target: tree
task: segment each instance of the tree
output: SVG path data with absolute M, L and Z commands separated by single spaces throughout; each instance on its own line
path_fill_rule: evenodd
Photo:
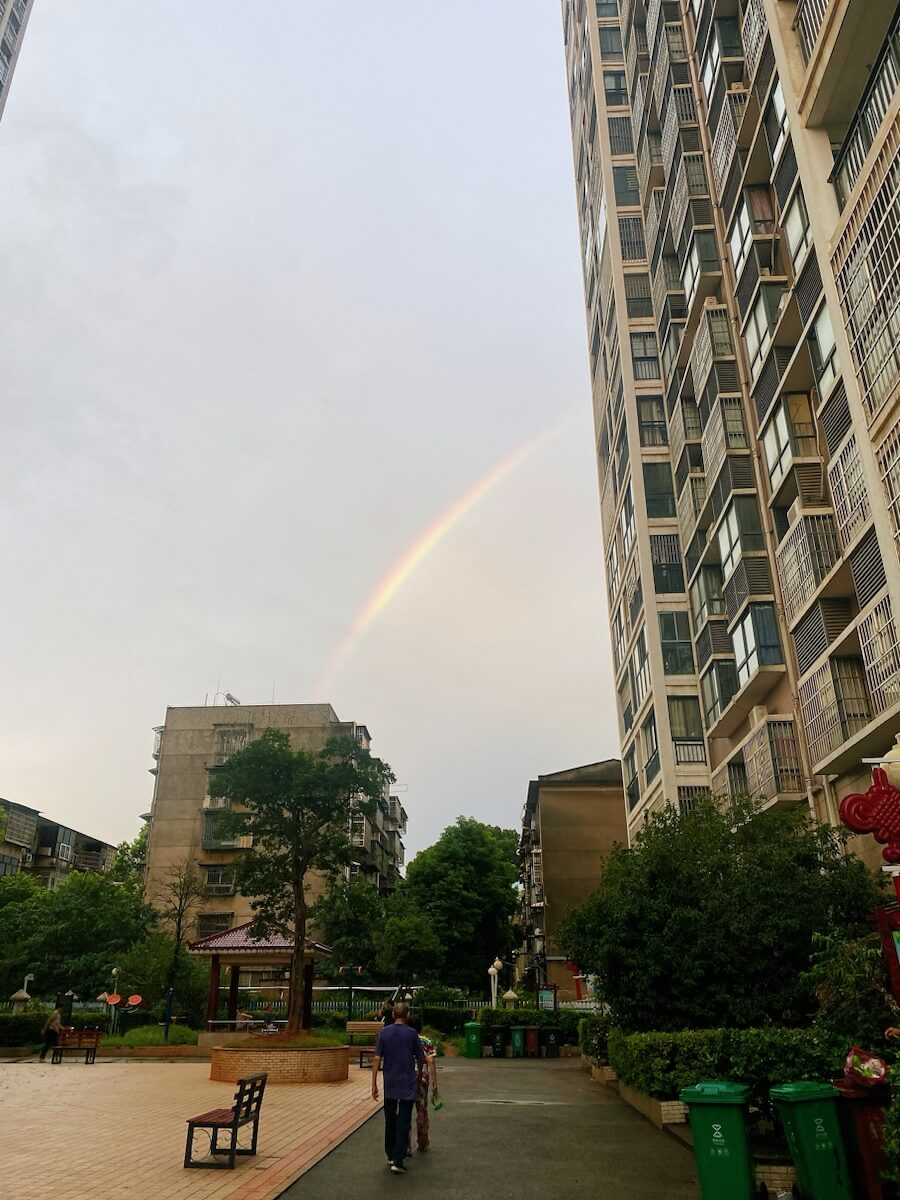
M 251 839 L 251 845 L 237 865 L 236 878 L 240 891 L 252 897 L 256 931 L 280 929 L 293 935 L 287 1034 L 298 1034 L 302 1021 L 305 942 L 309 912 L 307 893 L 312 871 L 332 878 L 352 859 L 347 829 L 353 812 L 371 816 L 392 775 L 389 768 L 352 738 L 332 739 L 321 752 L 292 751 L 287 734 L 270 729 L 231 758 L 211 779 L 210 794 L 239 807 L 220 814 L 225 831 Z
M 209 962 L 177 951 L 174 939 L 162 930 L 157 929 L 151 931 L 118 958 L 119 980 L 123 989 L 141 994 L 147 1007 L 159 1006 L 165 1001 L 169 987 L 173 987 L 178 998 L 178 1011 L 187 1013 L 193 1026 L 202 1022 L 209 981 Z
M 880 898 L 882 881 L 846 851 L 843 831 L 813 824 L 802 810 L 759 812 L 751 801 L 724 799 L 698 803 L 684 815 L 671 807 L 651 817 L 630 848 L 616 847 L 606 861 L 598 890 L 564 919 L 556 937 L 561 950 L 585 970 L 595 975 L 615 1021 L 630 1031 L 803 1022 L 816 1006 L 806 973 L 809 969 L 816 934 L 839 930 L 851 937 L 866 932 L 866 917 Z
M 444 956 L 444 949 L 427 916 L 412 903 L 399 898 L 393 905 L 382 927 L 375 933 L 376 966 L 385 976 L 395 979 L 399 985 L 436 981 Z
M 142 890 L 149 839 L 149 823 L 145 823 L 132 842 L 124 841 L 119 844 L 108 876 L 111 880 L 125 884 L 137 891 Z
M 29 874 L 19 873 L 0 877 L 0 997 L 4 1000 L 14 991 L 21 987 L 24 975 L 34 970 L 32 955 L 48 925 L 50 893 Z
M 194 910 L 204 896 L 203 880 L 194 862 L 186 857 L 170 866 L 157 884 L 154 892 L 148 898 L 171 933 L 172 953 L 166 986 L 167 990 L 175 987 L 179 969 L 179 960 L 183 955 L 183 946 L 187 929 L 190 925 Z
M 333 951 L 333 959 L 329 966 L 335 971 L 342 965 L 360 965 L 369 969 L 375 962 L 375 937 L 385 922 L 386 900 L 373 886 L 358 877 L 349 881 L 342 878 L 331 883 L 309 913 L 321 938 Z
M 487 969 L 498 955 L 502 957 L 510 951 L 515 940 L 510 920 L 517 906 L 515 844 L 515 832 L 488 826 L 472 818 L 459 817 L 456 824 L 445 829 L 436 843 L 418 854 L 409 865 L 405 883 L 400 891 L 426 918 L 443 949 L 440 977 L 443 983 L 478 992 L 484 991 Z

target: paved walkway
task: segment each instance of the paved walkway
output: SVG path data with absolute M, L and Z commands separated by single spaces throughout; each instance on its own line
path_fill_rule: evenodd
M 699 1200 L 692 1154 L 668 1135 L 660 1132 L 600 1084 L 592 1083 L 575 1058 L 546 1061 L 441 1059 L 439 1065 L 440 1086 L 446 1101 L 445 1109 L 431 1115 L 432 1148 L 426 1155 L 414 1156 L 406 1176 L 393 1176 L 385 1165 L 382 1116 L 368 1122 L 286 1192 L 283 1200 L 334 1200 L 335 1196 L 363 1196 L 370 1200 L 401 1195 L 432 1200 L 541 1200 L 563 1196 L 568 1200 Z
M 239 1159 L 235 1170 L 186 1170 L 182 1167 L 187 1117 L 231 1103 L 235 1086 L 209 1081 L 209 1063 L 99 1061 L 91 1067 L 72 1060 L 53 1067 L 33 1060 L 0 1065 L 0 1191 L 5 1200 L 92 1200 L 113 1195 L 131 1200 L 273 1200 L 304 1171 L 367 1119 L 375 1108 L 370 1095 L 370 1076 L 352 1064 L 348 1083 L 269 1087 L 264 1098 L 257 1157 Z M 240 1141 L 246 1145 L 248 1130 L 243 1130 Z

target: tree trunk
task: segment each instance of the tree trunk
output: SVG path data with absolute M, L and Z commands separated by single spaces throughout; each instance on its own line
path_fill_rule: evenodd
M 302 879 L 300 884 L 294 886 L 294 948 L 291 961 L 289 1002 L 286 1033 L 292 1036 L 298 1036 L 301 1031 L 304 1001 L 304 983 L 305 949 L 307 918 L 307 907 Z

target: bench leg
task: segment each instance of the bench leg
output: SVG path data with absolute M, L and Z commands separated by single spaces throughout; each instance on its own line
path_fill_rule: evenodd
M 259 1123 L 259 1112 L 257 1115 L 253 1122 L 253 1130 L 252 1141 L 249 1153 L 254 1156 L 257 1154 L 257 1146 Z
M 184 1159 L 184 1168 L 188 1168 L 194 1166 L 192 1159 L 192 1147 L 194 1128 L 190 1123 L 188 1127 Z

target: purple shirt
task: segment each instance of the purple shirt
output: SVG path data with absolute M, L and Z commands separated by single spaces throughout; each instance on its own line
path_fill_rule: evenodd
M 425 1059 L 418 1033 L 407 1024 L 394 1023 L 383 1028 L 376 1041 L 375 1054 L 382 1059 L 384 1072 L 384 1095 L 386 1099 L 401 1100 L 415 1100 L 417 1088 L 417 1064 L 424 1065 Z

